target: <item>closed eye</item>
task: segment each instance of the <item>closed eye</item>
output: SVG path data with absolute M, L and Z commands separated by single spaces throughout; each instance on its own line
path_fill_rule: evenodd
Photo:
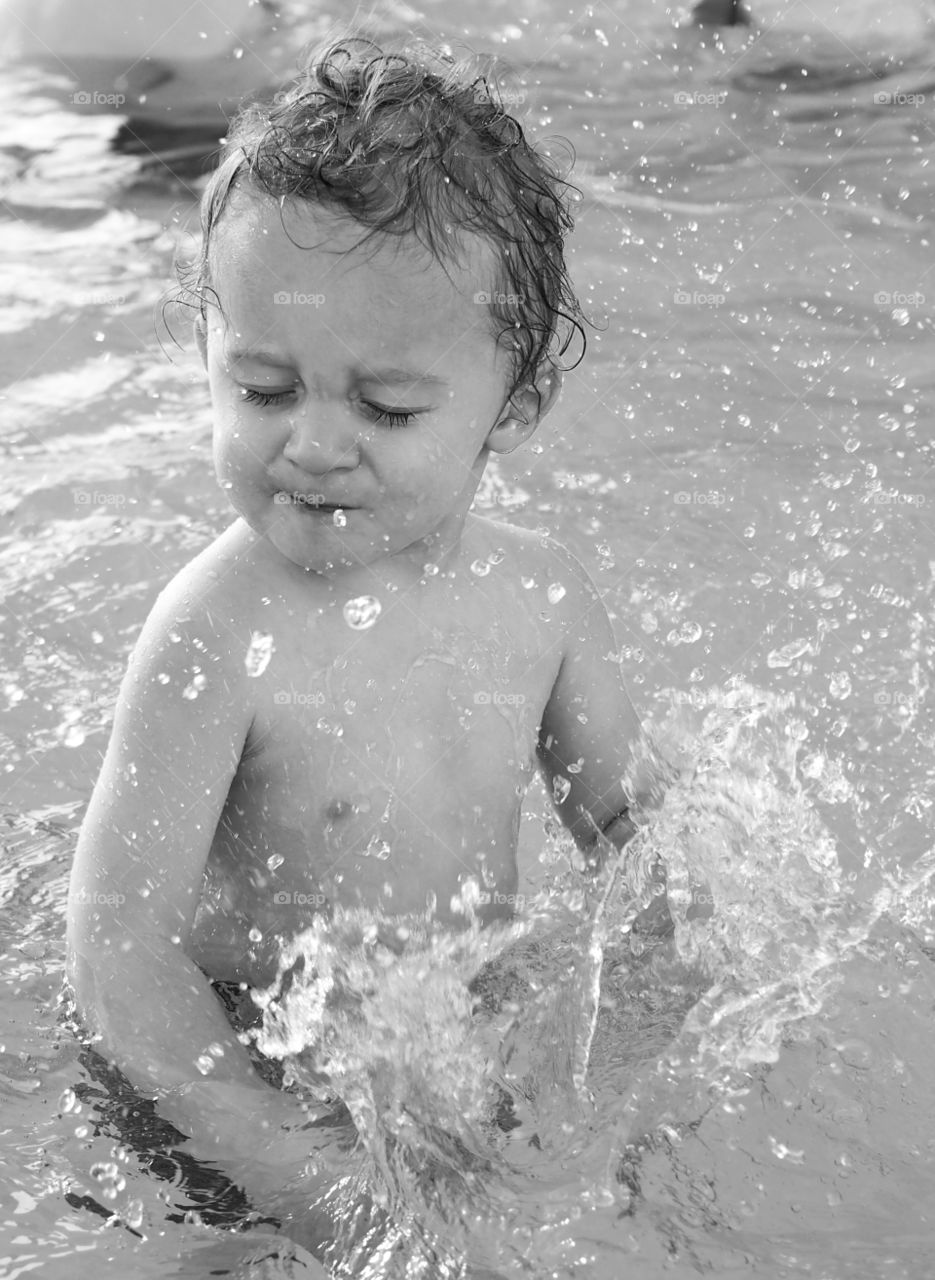
M 361 399 L 360 403 L 376 423 L 384 423 L 391 428 L 401 427 L 409 424 L 422 410 L 394 410 Z
M 265 408 L 281 402 L 290 395 L 292 391 L 274 392 L 268 392 L 251 388 L 241 388 L 241 398 L 246 403 L 255 404 Z

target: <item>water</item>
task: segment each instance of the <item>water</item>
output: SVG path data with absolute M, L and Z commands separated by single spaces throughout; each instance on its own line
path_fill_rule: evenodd
M 590 1276 L 919 1276 L 933 1266 L 932 1047 L 932 708 L 931 289 L 931 41 L 900 68 L 875 49 L 875 80 L 826 39 L 808 46 L 779 30 L 753 46 L 733 30 L 714 48 L 637 7 L 486 6 L 468 16 L 442 3 L 422 10 L 422 25 L 501 52 L 516 66 L 533 135 L 571 139 L 582 196 L 572 269 L 597 332 L 533 445 L 499 461 L 479 494 L 478 508 L 555 532 L 591 569 L 614 614 L 623 672 L 653 731 L 644 764 L 657 801 L 641 818 L 634 866 L 588 887 L 542 824 L 547 798 L 533 790 L 520 837 L 524 924 L 510 933 L 410 938 L 398 962 L 383 967 L 360 919 L 330 939 L 305 939 L 309 966 L 266 1029 L 305 1088 L 326 1061 L 364 1140 L 352 1163 L 430 1251 L 465 1246 L 482 1273 Z M 75 832 L 96 774 L 125 657 L 158 590 L 230 517 L 211 476 L 208 397 L 192 350 L 160 349 L 153 324 L 197 183 L 133 179 L 135 162 L 106 151 L 111 120 L 68 110 L 64 76 L 13 65 L 2 78 L 6 280 L 2 578 L 4 659 L 3 1053 L 5 1274 L 144 1276 L 301 1275 L 308 1256 L 261 1224 L 234 1234 L 198 1220 L 207 1200 L 178 1159 L 148 1173 L 145 1138 L 128 1145 L 58 1014 L 65 883 Z M 660 856 L 675 930 L 659 943 L 630 928 Z M 325 1040 L 307 1043 L 300 1000 L 316 996 L 315 974 L 333 974 Z M 387 31 L 416 20 L 384 8 L 376 21 Z

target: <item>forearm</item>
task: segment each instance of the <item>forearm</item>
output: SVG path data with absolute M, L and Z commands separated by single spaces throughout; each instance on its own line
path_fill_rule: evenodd
M 305 1118 L 297 1100 L 270 1088 L 258 1075 L 204 974 L 178 945 L 163 937 L 128 938 L 129 951 L 103 941 L 90 955 L 70 947 L 69 970 L 80 1018 L 97 1039 L 99 1051 L 115 1063 L 137 1088 L 156 1099 L 160 1113 L 193 1139 L 202 1153 L 224 1161 L 255 1155 L 267 1136 L 266 1129 L 274 1118 L 300 1125 Z

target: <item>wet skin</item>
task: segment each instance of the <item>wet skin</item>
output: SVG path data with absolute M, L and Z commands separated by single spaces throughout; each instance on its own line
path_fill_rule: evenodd
M 235 191 L 214 235 L 209 266 L 215 298 L 195 332 L 211 384 L 216 472 L 238 518 L 164 590 L 143 629 L 121 691 L 112 738 L 78 843 L 69 904 L 69 964 L 79 999 L 133 1077 L 148 1085 L 186 1079 L 206 1042 L 224 1049 L 212 1081 L 253 1089 L 250 1067 L 194 973 L 264 986 L 275 974 L 280 945 L 321 911 L 359 904 L 394 916 L 429 911 L 443 923 L 464 924 L 453 899 L 468 892 L 482 921 L 511 914 L 517 884 L 516 841 L 523 793 L 537 762 L 549 787 L 561 775 L 557 811 L 583 849 L 627 803 L 620 784 L 637 722 L 620 680 L 608 615 L 582 567 L 555 542 L 469 512 L 490 452 L 509 452 L 530 437 L 558 391 L 558 380 L 546 365 L 534 385 L 512 388 L 509 358 L 485 303 L 494 273 L 489 247 L 467 240 L 459 264 L 442 266 L 406 238 L 360 244 L 361 227 L 345 219 Z M 364 596 L 380 602 L 379 616 L 367 627 L 351 625 L 344 608 Z M 254 636 L 272 637 L 273 653 L 261 674 L 247 669 Z M 216 1127 L 225 1141 L 239 1141 L 218 1102 Z M 200 1090 L 202 1109 L 216 1095 Z

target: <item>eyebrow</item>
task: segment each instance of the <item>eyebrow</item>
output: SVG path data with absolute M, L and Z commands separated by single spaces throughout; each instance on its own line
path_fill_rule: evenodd
M 363 368 L 363 381 L 377 381 L 385 385 L 428 385 L 447 386 L 446 380 L 428 373 L 403 367 L 391 367 L 379 369 L 372 369 L 368 365 Z M 249 361 L 283 367 L 288 363 L 274 352 L 264 349 L 237 349 L 228 352 L 227 359 L 231 365 Z

